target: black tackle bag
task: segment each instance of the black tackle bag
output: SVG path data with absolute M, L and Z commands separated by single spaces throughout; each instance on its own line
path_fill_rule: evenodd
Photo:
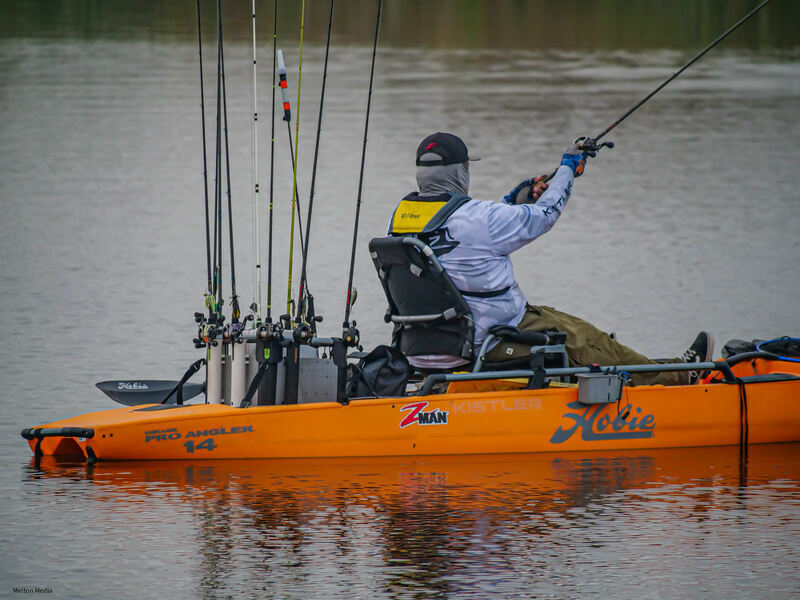
M 800 362 L 800 338 L 794 338 L 787 336 L 762 342 L 757 345 L 757 350 L 773 353 L 786 360 L 794 362 Z
M 785 360 L 796 362 L 800 362 L 800 338 L 795 337 L 783 336 L 783 337 L 767 340 L 755 339 L 748 341 L 738 339 L 734 339 L 727 342 L 722 351 L 723 358 L 729 358 L 738 354 L 757 351 L 769 352 L 777 355 Z
M 382 345 L 377 347 L 359 361 L 358 365 L 349 365 L 346 386 L 346 394 L 348 398 L 369 397 L 381 397 L 404 396 L 407 382 L 412 370 L 405 356 L 398 350 L 389 346 Z

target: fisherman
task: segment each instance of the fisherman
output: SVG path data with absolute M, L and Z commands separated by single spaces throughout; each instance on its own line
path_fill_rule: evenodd
M 579 147 L 579 140 L 565 151 L 560 165 L 548 184 L 545 176 L 527 179 L 511 190 L 501 202 L 475 200 L 468 196 L 470 178 L 469 163 L 480 158 L 470 156 L 464 142 L 453 134 L 438 132 L 423 138 L 416 151 L 416 175 L 419 191 L 410 193 L 404 200 L 431 202 L 430 215 L 413 215 L 417 222 L 412 222 L 408 212 L 395 209 L 389 231 L 390 235 L 414 235 L 430 246 L 471 309 L 475 326 L 474 348 L 480 347 L 490 327 L 496 325 L 512 325 L 522 330 L 541 331 L 554 330 L 567 333 L 566 348 L 571 366 L 649 364 L 656 362 L 627 347 L 586 321 L 548 306 L 529 305 L 514 277 L 510 254 L 549 231 L 561 215 L 570 196 L 574 180 L 584 172 L 589 155 Z M 683 385 L 696 382 L 700 375 L 695 371 L 674 371 L 633 375 L 631 383 L 635 385 Z M 713 354 L 713 337 L 703 330 L 681 357 L 658 362 L 707 362 Z M 530 348 L 522 344 L 500 341 L 487 353 L 486 360 L 493 362 L 513 359 L 529 354 Z M 453 368 L 459 357 L 433 356 L 413 358 L 415 366 L 433 368 Z M 432 231 L 422 233 L 423 228 L 447 201 L 454 210 Z

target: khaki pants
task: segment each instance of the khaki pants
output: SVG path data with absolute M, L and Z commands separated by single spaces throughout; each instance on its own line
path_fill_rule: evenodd
M 528 305 L 526 312 L 518 326 L 519 330 L 529 330 L 536 331 L 555 330 L 567 333 L 566 346 L 570 366 L 584 366 L 595 363 L 602 366 L 615 365 L 656 364 L 654 361 L 617 342 L 606 333 L 598 329 L 586 321 L 550 307 Z M 689 372 L 674 372 L 632 374 L 631 385 L 685 385 L 689 383 Z M 529 347 L 516 343 L 501 342 L 486 355 L 486 360 L 491 362 L 507 360 L 520 357 L 529 352 Z M 665 360 L 661 362 L 682 362 L 679 358 Z

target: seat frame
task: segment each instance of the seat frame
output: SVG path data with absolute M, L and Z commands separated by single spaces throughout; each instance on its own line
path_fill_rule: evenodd
M 456 320 L 462 320 L 464 324 L 460 356 L 469 362 L 463 366 L 455 369 L 470 368 L 476 373 L 488 370 L 505 370 L 519 366 L 543 369 L 547 358 L 548 366 L 569 367 L 565 344 L 566 334 L 558 332 L 547 332 L 521 331 L 510 325 L 497 325 L 490 328 L 487 336 L 477 353 L 473 354 L 474 323 L 469 305 L 451 279 L 432 249 L 418 238 L 412 236 L 375 238 L 369 243 L 370 254 L 379 277 L 389 305 L 385 318 L 387 323 L 392 322 L 395 328 L 392 341 L 393 346 L 400 349 L 403 330 L 417 326 L 435 328 L 436 323 L 451 323 Z M 415 249 L 424 267 L 409 260 L 408 267 L 415 276 L 421 277 L 426 268 L 444 285 L 443 293 L 454 300 L 453 306 L 436 313 L 408 315 L 400 315 L 388 283 L 390 269 L 384 269 L 385 263 L 379 255 L 382 247 L 394 245 Z M 485 359 L 491 345 L 497 340 L 524 344 L 531 347 L 531 354 L 515 360 L 488 363 Z M 455 370 L 453 369 L 434 369 L 438 372 Z

